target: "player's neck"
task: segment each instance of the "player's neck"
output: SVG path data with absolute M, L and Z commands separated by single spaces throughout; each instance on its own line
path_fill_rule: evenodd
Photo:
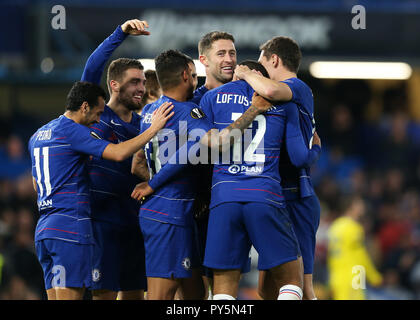
M 125 122 L 131 122 L 132 118 L 132 111 L 122 104 L 118 102 L 118 100 L 115 96 L 111 96 L 111 97 L 108 103 L 107 104 L 120 118 L 122 120 Z
M 184 102 L 188 100 L 188 93 L 179 86 L 169 89 L 165 90 L 163 90 L 163 94 L 168 97 L 175 100 L 180 102 Z
M 283 81 L 292 78 L 297 77 L 296 73 L 291 72 L 286 70 L 282 70 L 275 74 L 275 79 L 272 79 L 278 81 Z
M 209 90 L 211 90 L 220 86 L 224 84 L 224 83 L 221 82 L 212 77 L 206 76 L 206 78 L 204 86 Z
M 76 123 L 81 124 L 83 125 L 82 116 L 79 112 L 75 111 L 73 111 L 67 110 L 66 112 L 65 110 L 64 116 L 72 120 Z

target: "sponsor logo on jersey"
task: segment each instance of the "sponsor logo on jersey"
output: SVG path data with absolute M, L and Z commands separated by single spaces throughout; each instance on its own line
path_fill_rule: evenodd
M 234 174 L 240 173 L 251 174 L 259 174 L 263 172 L 263 166 L 253 166 L 253 167 L 242 165 L 242 166 L 234 164 L 230 166 L 229 165 L 228 171 L 229 173 Z
M 190 114 L 192 118 L 196 119 L 200 119 L 205 117 L 205 115 L 203 111 L 199 108 L 194 108 L 192 109 Z
M 48 200 L 39 201 L 38 204 L 39 209 L 42 210 L 47 208 L 52 207 L 53 203 L 52 199 Z
M 191 267 L 191 262 L 189 257 L 185 257 L 187 258 L 184 258 L 182 262 L 182 267 L 183 265 L 184 269 L 189 270 Z
M 101 277 L 101 273 L 100 273 L 99 269 L 93 269 L 92 272 L 92 279 L 94 282 L 98 282 L 99 281 Z

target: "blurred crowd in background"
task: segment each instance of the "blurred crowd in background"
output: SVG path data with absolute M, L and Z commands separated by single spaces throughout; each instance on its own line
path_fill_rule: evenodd
M 410 111 L 405 82 L 401 81 L 399 85 L 382 90 L 380 97 L 373 97 L 370 83 L 360 80 L 345 80 L 329 83 L 303 76 L 303 80 L 311 86 L 314 93 L 317 130 L 322 140 L 322 155 L 312 171 L 314 184 L 321 203 L 321 222 L 318 230 L 314 273 L 314 286 L 319 299 L 331 299 L 331 294 L 328 283 L 327 259 L 328 255 L 328 229 L 331 223 L 344 212 L 340 204 L 342 198 L 349 195 L 358 195 L 364 200 L 366 211 L 361 222 L 365 231 L 365 243 L 372 260 L 384 278 L 380 287 L 367 287 L 367 299 L 420 299 L 420 123 L 416 122 Z M 34 252 L 34 231 L 38 216 L 35 193 L 32 185 L 31 164 L 27 148 L 28 133 L 16 132 L 8 121 L 0 124 L 0 299 L 45 299 L 42 271 Z M 257 274 L 255 258 L 252 271 L 242 279 L 240 299 L 256 299 Z M 34 119 L 31 125 L 35 128 L 43 124 Z

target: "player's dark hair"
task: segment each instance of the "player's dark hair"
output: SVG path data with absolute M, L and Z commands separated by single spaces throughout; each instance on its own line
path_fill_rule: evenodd
M 160 93 L 160 86 L 157 78 L 156 71 L 150 69 L 145 71 L 146 82 L 145 85 L 145 92 L 143 95 L 141 103 L 141 107 L 144 107 L 147 103 L 147 102 L 152 96 L 154 97 L 158 97 Z
M 177 50 L 167 50 L 158 55 L 155 59 L 155 66 L 157 78 L 159 83 L 162 90 L 167 90 L 172 88 L 178 85 L 181 81 L 181 76 L 184 70 L 188 70 L 189 66 L 189 63 L 194 63 L 192 58 Z
M 300 65 L 302 54 L 298 45 L 294 40 L 288 37 L 279 36 L 271 39 L 266 42 L 260 46 L 260 50 L 264 51 L 264 56 L 268 59 L 270 59 L 271 55 L 274 54 L 281 58 L 283 64 L 289 71 L 297 73 Z
M 104 90 L 98 85 L 93 83 L 87 82 L 79 81 L 74 83 L 67 96 L 66 103 L 66 110 L 75 111 L 79 110 L 83 102 L 87 102 L 91 108 L 96 107 L 99 103 L 98 98 L 102 96 L 106 100 L 106 94 Z
M 142 64 L 139 60 L 128 58 L 118 58 L 120 59 L 113 60 L 109 66 L 107 72 L 107 83 L 108 89 L 111 95 L 110 80 L 120 81 L 123 79 L 125 71 L 129 69 L 135 69 L 144 70 L 144 68 Z
M 240 65 L 244 65 L 248 67 L 249 69 L 259 71 L 265 77 L 269 78 L 269 75 L 265 67 L 260 63 L 256 61 L 252 60 L 245 60 L 237 64 Z
M 230 40 L 234 43 L 235 41 L 234 36 L 226 32 L 220 31 L 213 31 L 204 35 L 201 39 L 198 44 L 198 49 L 199 55 L 203 55 L 204 54 L 210 49 L 211 49 L 213 43 L 218 40 L 222 39 L 226 40 Z

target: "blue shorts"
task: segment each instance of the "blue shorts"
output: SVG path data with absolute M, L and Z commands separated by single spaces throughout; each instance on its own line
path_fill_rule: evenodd
M 233 202 L 229 203 L 223 203 L 211 209 L 210 214 L 207 237 L 204 265 L 214 269 L 238 269 L 242 267 L 248 258 L 252 244 L 254 246 L 259 255 L 258 264 L 258 269 L 263 270 L 267 270 L 290 261 L 296 260 L 300 255 L 299 245 L 288 213 L 286 209 L 274 207 L 268 204 L 255 202 Z
M 194 231 L 192 226 L 181 226 L 162 222 L 140 216 L 139 221 L 140 227 L 143 234 L 145 247 L 146 259 L 146 273 L 147 277 L 171 278 L 188 278 L 192 276 L 192 269 L 198 268 L 200 264 L 196 243 L 194 237 Z
M 317 195 L 296 200 L 290 200 L 286 202 L 287 207 L 300 247 L 302 255 L 304 267 L 304 274 L 313 274 L 313 269 L 316 239 L 316 233 L 319 225 L 320 217 L 320 204 Z
M 208 222 L 208 215 L 203 218 L 195 219 L 195 234 L 198 251 L 200 259 L 200 262 L 202 266 L 202 274 L 209 278 L 213 278 L 213 273 L 212 269 L 204 266 L 203 265 L 205 253 L 206 242 Z M 241 268 L 241 273 L 243 274 L 249 272 L 251 268 L 251 258 L 249 257 L 245 263 Z
M 69 288 L 90 288 L 92 281 L 92 251 L 93 245 L 89 244 L 80 244 L 62 240 L 54 239 L 45 239 L 34 242 L 37 256 L 43 270 L 45 287 L 46 290 L 56 287 Z
M 113 291 L 146 290 L 147 286 L 147 282 L 145 274 L 145 261 L 143 237 L 137 224 L 133 226 L 123 226 L 104 221 L 92 219 L 92 226 L 95 243 L 93 250 L 92 290 L 98 290 L 105 289 Z

